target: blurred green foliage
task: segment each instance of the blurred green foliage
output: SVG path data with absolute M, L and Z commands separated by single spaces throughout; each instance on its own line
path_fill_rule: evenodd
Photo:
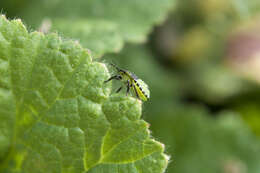
M 169 153 L 173 153 L 172 160 L 172 164 L 169 164 L 168 171 L 174 173 L 174 172 L 185 173 L 191 172 L 196 173 L 217 173 L 221 172 L 226 173 L 233 173 L 233 171 L 228 168 L 230 166 L 242 173 L 250 172 L 251 173 L 255 173 L 259 172 L 260 166 L 260 155 L 259 141 L 252 133 L 240 118 L 232 113 L 224 113 L 218 114 L 216 118 L 213 118 L 211 114 L 204 110 L 204 108 L 196 106 L 189 106 L 189 110 L 186 106 L 177 106 L 173 108 L 171 113 L 161 111 L 163 112 L 161 116 L 155 116 L 149 117 L 152 126 L 153 135 L 159 137 L 157 138 L 165 142 Z
M 148 84 L 151 92 L 151 99 L 143 104 L 143 117 L 150 122 L 153 136 L 166 144 L 166 150 L 171 157 L 171 161 L 167 170 L 170 173 L 188 173 L 193 172 L 204 173 L 260 173 L 260 145 L 259 141 L 260 131 L 260 90 L 259 83 L 260 65 L 254 60 L 260 58 L 259 20 L 260 0 L 244 0 L 161 0 L 128 0 L 123 3 L 119 0 L 80 0 L 73 2 L 66 0 L 45 1 L 35 0 L 5 0 L 0 2 L 0 7 L 7 16 L 21 18 L 30 27 L 34 29 L 42 29 L 46 32 L 57 32 L 66 38 L 77 40 L 94 53 L 94 57 L 103 57 L 98 60 L 107 63 L 112 62 L 122 68 L 133 72 Z M 121 83 L 113 82 L 113 93 Z M 0 143 L 0 148 L 9 145 L 6 143 Z M 125 89 L 120 93 L 125 96 Z M 153 27 L 159 23 L 161 27 Z M 113 68 L 109 68 L 110 72 L 114 72 Z M 251 73 L 249 77 L 244 71 Z M 7 125 L 0 122 L 0 126 Z
M 155 0 L 145 0 L 141 1 L 137 0 L 128 0 L 123 3 L 119 0 L 109 0 L 111 1 L 101 0 L 96 1 L 94 0 L 78 0 L 72 3 L 70 0 L 55 1 L 51 0 L 44 1 L 40 0 L 27 0 L 22 10 L 18 10 L 16 14 L 11 13 L 12 16 L 22 17 L 27 24 L 35 29 L 40 29 L 45 28 L 46 23 L 44 21 L 48 20 L 50 25 L 47 31 L 51 30 L 62 34 L 66 37 L 77 39 L 86 47 L 90 49 L 95 53 L 97 53 L 96 56 L 100 56 L 108 52 L 116 52 L 120 50 L 124 41 L 131 42 L 144 42 L 153 25 L 160 23 L 165 19 L 167 12 L 173 8 L 174 0 L 163 0 L 159 1 Z M 3 5 L 8 7 L 12 4 L 4 3 Z M 146 4 L 150 4 L 148 9 Z M 13 8 L 17 8 L 14 4 Z M 3 8 L 5 13 L 6 8 Z
M 239 112 L 244 120 L 251 128 L 254 133 L 258 136 L 260 136 L 260 128 L 259 124 L 260 120 L 260 110 L 259 103 L 260 105 L 259 98 L 257 97 L 249 97 L 243 99 L 237 100 L 233 103 L 232 107 L 235 111 Z

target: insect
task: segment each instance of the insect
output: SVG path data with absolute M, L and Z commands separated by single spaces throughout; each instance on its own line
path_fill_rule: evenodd
M 113 64 L 110 64 L 117 70 L 118 74 L 111 77 L 107 80 L 104 82 L 106 83 L 110 81 L 116 79 L 114 80 L 119 80 L 126 84 L 127 89 L 126 94 L 127 96 L 130 91 L 130 87 L 131 88 L 133 89 L 135 93 L 137 98 L 141 100 L 146 101 L 150 98 L 150 92 L 148 88 L 148 85 L 140 79 L 134 74 L 126 70 L 124 70 L 120 68 Z M 120 92 L 123 87 L 122 85 L 121 87 L 117 89 L 116 93 Z

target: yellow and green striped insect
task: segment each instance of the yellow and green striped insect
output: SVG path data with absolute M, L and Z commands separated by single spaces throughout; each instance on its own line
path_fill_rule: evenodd
M 124 70 L 120 68 L 113 64 L 110 64 L 117 70 L 118 74 L 111 77 L 107 80 L 104 82 L 106 83 L 110 81 L 111 80 L 119 80 L 126 84 L 127 89 L 126 94 L 127 96 L 130 91 L 130 87 L 131 88 L 133 89 L 135 93 L 137 98 L 141 100 L 146 101 L 150 98 L 150 92 L 148 88 L 148 85 L 140 79 L 134 74 L 126 70 Z M 123 86 L 122 86 L 115 92 L 120 92 Z

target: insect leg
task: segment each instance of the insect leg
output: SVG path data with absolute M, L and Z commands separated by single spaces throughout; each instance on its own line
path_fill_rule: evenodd
M 136 96 L 139 100 L 140 99 L 139 95 L 136 89 L 135 85 L 133 85 L 134 91 L 135 89 Z
M 130 90 L 130 83 L 128 79 L 127 82 L 127 89 L 126 96 L 127 96 Z
M 107 80 L 103 82 L 105 83 L 109 82 L 109 81 L 114 79 L 119 80 L 123 79 L 122 78 L 120 75 L 116 75 L 111 77 Z
M 120 92 L 122 88 L 122 86 L 118 89 L 117 89 L 116 93 Z

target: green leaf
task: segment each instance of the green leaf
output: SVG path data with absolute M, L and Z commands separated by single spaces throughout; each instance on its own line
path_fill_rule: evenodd
M 0 105 L 1 109 L 0 110 L 0 120 L 1 118 L 0 125 L 0 161 L 4 159 L 7 155 L 10 150 L 11 143 L 12 141 L 13 131 L 14 121 L 14 117 L 12 116 L 15 112 L 15 104 L 13 101 L 12 97 L 11 92 L 4 89 L 0 89 L 0 101 L 1 99 Z
M 93 61 L 90 53 L 76 42 L 69 40 L 63 40 L 55 34 L 44 35 L 38 32 L 28 33 L 26 29 L 20 20 L 7 21 L 5 17 L 1 15 L 0 20 L 0 87 L 0 121 L 0 138 L 1 142 L 0 149 L 0 172 L 60 173 L 101 172 L 101 171 L 114 173 L 115 169 L 122 172 L 141 172 L 145 173 L 156 172 L 164 172 L 169 158 L 163 153 L 164 146 L 150 137 L 147 123 L 140 119 L 142 110 L 142 103 L 135 98 L 116 95 L 111 95 L 111 84 L 103 84 L 110 75 L 105 65 L 101 63 Z
M 89 48 L 94 48 L 93 51 L 104 53 L 108 50 L 117 52 L 121 46 L 115 48 L 115 44 L 107 44 L 105 48 L 101 46 L 104 38 L 113 40 L 117 40 L 118 44 L 122 44 L 124 39 L 124 41 L 137 43 L 145 41 L 153 26 L 162 23 L 166 17 L 168 12 L 173 8 L 175 0 L 129 0 L 122 1 L 120 0 L 79 0 L 72 3 L 70 0 L 57 1 L 47 0 L 48 1 L 35 0 L 17 16 L 23 17 L 27 23 L 35 27 L 39 27 L 44 19 L 47 18 L 51 20 L 52 24 L 52 30 L 57 30 L 65 35 L 65 36 L 79 39 L 84 46 L 90 46 L 84 43 L 90 42 L 89 38 L 94 38 L 90 40 L 95 40 L 96 45 Z M 113 27 L 116 34 L 111 34 L 111 27 Z M 82 33 L 76 33 L 76 30 Z M 96 22 L 89 22 L 94 21 Z

